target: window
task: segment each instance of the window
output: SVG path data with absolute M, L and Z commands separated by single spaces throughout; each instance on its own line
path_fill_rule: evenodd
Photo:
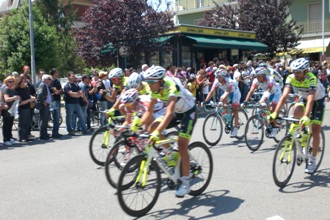
M 308 33 L 315 32 L 321 32 L 322 30 L 322 17 L 321 19 L 322 13 L 322 7 L 321 3 L 316 3 L 312 4 L 309 4 L 308 7 Z
M 204 0 L 196 0 L 196 8 L 203 7 L 204 7 Z

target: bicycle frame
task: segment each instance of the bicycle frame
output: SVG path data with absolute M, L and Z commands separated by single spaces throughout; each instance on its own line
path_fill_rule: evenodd
M 142 187 L 146 186 L 147 179 L 147 175 L 149 171 L 149 163 L 150 165 L 152 160 L 155 160 L 160 169 L 165 173 L 168 178 L 176 184 L 177 184 L 180 177 L 181 177 L 180 173 L 181 163 L 181 157 L 179 158 L 175 167 L 174 168 L 174 172 L 173 174 L 168 171 L 172 168 L 167 166 L 166 162 L 163 161 L 159 155 L 159 150 L 155 149 L 157 148 L 161 148 L 162 145 L 175 143 L 178 141 L 178 137 L 174 137 L 163 140 L 157 141 L 154 147 L 150 145 L 147 146 L 146 150 L 146 154 L 147 160 L 143 160 L 139 168 L 139 171 L 135 181 L 135 183 L 140 183 Z M 189 157 L 190 155 L 190 160 L 194 159 L 188 149 Z M 198 163 L 197 166 L 199 166 Z

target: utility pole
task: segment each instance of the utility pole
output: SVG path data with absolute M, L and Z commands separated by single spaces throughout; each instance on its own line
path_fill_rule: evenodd
M 324 46 L 325 30 L 325 0 L 322 0 L 322 55 L 324 55 Z
M 30 40 L 31 58 L 31 72 L 32 82 L 35 86 L 36 82 L 36 73 L 35 60 L 34 43 L 34 36 L 33 21 L 32 4 L 32 0 L 29 0 L 29 15 L 30 33 Z

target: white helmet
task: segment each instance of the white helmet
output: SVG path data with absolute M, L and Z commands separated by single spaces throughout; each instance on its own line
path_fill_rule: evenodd
M 304 58 L 300 58 L 295 60 L 290 64 L 290 68 L 292 72 L 295 71 L 301 71 L 308 70 L 309 66 L 309 61 Z
M 124 94 L 120 97 L 121 101 L 121 103 L 125 103 L 123 104 L 129 103 L 133 103 L 137 101 L 139 95 L 137 90 L 135 89 L 128 89 L 130 90 L 126 90 Z
M 139 87 L 142 81 L 142 77 L 140 76 L 141 75 L 135 72 L 133 72 L 129 77 L 127 83 L 127 87 L 129 88 L 133 88 L 135 89 Z
M 166 74 L 166 70 L 163 67 L 159 66 L 152 66 L 146 70 L 144 74 L 144 78 L 146 79 L 150 79 L 159 80 L 164 78 Z
M 255 70 L 257 76 L 258 75 L 266 75 L 267 73 L 267 69 L 264 67 L 259 67 Z
M 267 68 L 267 63 L 263 62 L 259 63 L 258 67 L 260 68 L 261 67 Z
M 115 68 L 111 70 L 108 76 L 109 79 L 114 78 L 120 78 L 124 76 L 123 70 L 120 68 Z
M 218 78 L 221 76 L 225 76 L 224 77 L 228 76 L 227 71 L 224 69 L 218 69 L 215 74 L 215 77 Z

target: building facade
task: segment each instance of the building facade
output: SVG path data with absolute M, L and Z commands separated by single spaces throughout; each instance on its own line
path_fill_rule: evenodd
M 323 10 L 322 7 L 322 0 L 294 0 L 290 8 L 291 17 L 299 24 L 303 26 L 304 28 L 300 45 L 296 48 L 302 53 L 298 54 L 293 53 L 286 54 L 287 58 L 294 58 L 300 56 L 308 57 L 313 60 L 329 59 L 330 55 L 329 42 L 330 44 L 330 0 L 324 0 L 325 6 Z M 194 25 L 200 19 L 204 18 L 205 12 L 211 10 L 214 6 L 213 0 L 176 0 L 173 8 L 176 12 L 176 16 L 175 20 L 176 24 L 189 24 Z M 231 4 L 235 7 L 237 7 L 237 0 L 216 0 L 217 3 L 222 4 Z M 324 12 L 324 27 L 324 43 L 321 35 L 323 31 L 322 26 L 322 9 Z M 325 56 L 321 57 L 324 52 Z

